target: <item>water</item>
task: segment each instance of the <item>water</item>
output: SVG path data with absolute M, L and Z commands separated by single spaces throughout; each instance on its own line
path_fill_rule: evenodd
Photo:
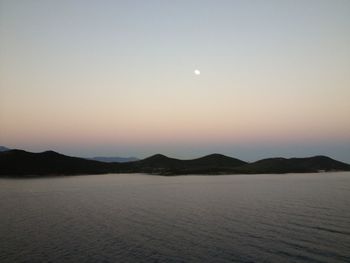
M 0 179 L 0 262 L 266 262 L 350 262 L 350 173 L 324 173 L 320 174 L 258 175 L 204 176 L 188 176 L 166 177 L 137 174 L 133 175 L 100 175 L 36 179 Z

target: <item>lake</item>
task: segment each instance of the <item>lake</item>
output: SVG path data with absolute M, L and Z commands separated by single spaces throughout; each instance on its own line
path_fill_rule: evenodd
M 188 176 L 165 177 L 140 174 L 116 174 L 27 179 L 0 179 L 0 262 L 185 262 L 350 262 L 350 171 L 337 173 L 262 175 Z

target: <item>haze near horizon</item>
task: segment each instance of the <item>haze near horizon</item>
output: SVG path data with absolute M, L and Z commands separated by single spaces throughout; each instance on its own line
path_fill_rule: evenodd
M 350 1 L 87 1 L 0 1 L 0 145 L 34 151 L 51 149 L 66 154 L 81 156 L 135 156 L 141 158 L 160 152 L 170 156 L 186 159 L 216 152 L 236 157 L 248 161 L 271 156 L 308 156 L 322 154 L 350 163 Z

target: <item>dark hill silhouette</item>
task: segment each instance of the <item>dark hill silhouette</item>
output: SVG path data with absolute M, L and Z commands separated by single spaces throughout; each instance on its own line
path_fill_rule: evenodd
M 236 167 L 246 164 L 246 162 L 230 157 L 219 154 L 213 154 L 196 159 L 188 160 L 182 160 L 171 158 L 161 154 L 157 154 L 142 160 L 125 164 L 121 166 L 130 172 L 132 171 L 148 173 L 158 173 L 171 175 L 172 174 L 187 174 L 212 173 L 224 171 Z
M 297 173 L 308 172 L 331 171 L 350 171 L 350 165 L 337 161 L 325 156 L 317 156 L 305 158 L 273 158 L 265 159 L 252 163 L 247 163 L 241 160 L 219 154 L 213 154 L 199 158 L 190 160 L 181 160 L 158 154 L 152 156 L 138 161 L 123 163 L 108 163 L 74 157 L 66 156 L 53 151 L 48 151 L 40 153 L 33 153 L 20 150 L 10 150 L 8 151 L 0 152 L 0 175 L 5 176 L 27 176 L 88 174 L 115 173 L 145 173 L 165 175 L 198 174 L 241 174 L 264 173 Z
M 33 153 L 20 150 L 9 150 L 11 151 L 0 152 L 0 175 L 41 175 L 64 174 L 83 174 L 106 173 L 113 170 L 109 164 L 96 161 L 79 158 L 66 156 L 53 151 L 47 151 L 40 153 Z
M 166 174 L 172 173 L 172 171 L 174 171 L 178 169 L 183 168 L 183 161 L 178 159 L 170 158 L 164 155 L 160 154 L 156 154 L 156 155 L 151 156 L 142 160 L 131 162 L 121 164 L 121 170 L 127 172 L 145 173 Z
M 154 167 L 160 166 L 158 167 L 167 167 L 179 164 L 182 161 L 177 159 L 171 158 L 161 154 L 156 154 L 154 155 L 144 159 L 137 162 L 134 162 L 135 164 L 138 163 L 142 165 Z
M 313 156 L 315 157 L 299 158 L 272 158 L 260 160 L 256 162 L 247 164 L 241 167 L 236 171 L 244 173 L 289 173 L 308 172 L 331 171 L 350 170 L 350 165 L 333 159 L 326 156 Z
M 223 155 L 215 153 L 216 154 L 211 154 L 203 157 L 191 160 L 186 161 L 193 165 L 203 166 L 220 167 L 235 167 L 243 165 L 247 163 L 241 160 Z

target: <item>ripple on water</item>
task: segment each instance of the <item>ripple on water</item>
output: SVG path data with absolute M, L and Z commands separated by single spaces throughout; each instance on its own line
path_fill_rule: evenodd
M 164 177 L 141 175 L 104 175 L 25 180 L 0 179 L 0 205 L 1 209 L 0 224 L 0 262 L 7 262 L 190 262 L 350 262 L 350 211 L 348 205 L 350 198 L 350 173 L 329 173 L 320 175 L 279 175 L 211 176 Z

